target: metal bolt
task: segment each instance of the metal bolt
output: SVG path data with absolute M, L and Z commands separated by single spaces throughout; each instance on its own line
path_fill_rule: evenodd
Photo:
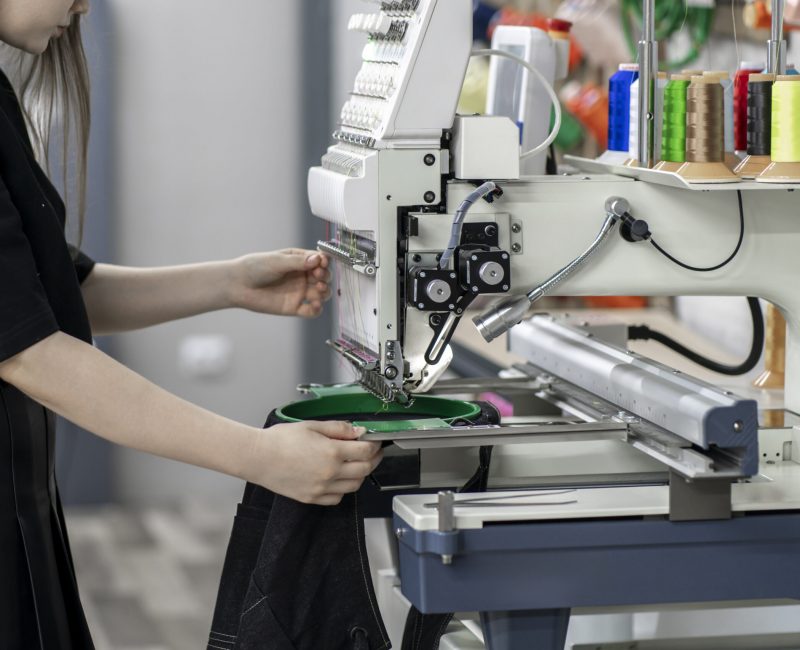
M 412 260 L 414 263 L 418 263 L 421 262 L 422 258 L 421 255 L 417 254 L 415 254 L 412 256 Z
M 407 531 L 405 528 L 399 527 L 395 530 L 395 536 L 399 539 L 405 536 L 405 535 Z
M 522 249 L 521 245 L 517 243 L 514 243 L 511 248 L 513 253 L 520 253 Z
M 386 345 L 387 349 L 391 350 L 394 349 L 394 341 L 387 341 Z
M 418 303 L 418 308 L 421 310 L 425 308 L 423 307 L 425 307 L 423 303 Z
M 509 259 L 509 255 L 507 253 L 503 253 L 501 256 L 501 257 L 503 260 L 507 260 Z
M 434 202 L 436 198 L 436 194 L 432 191 L 429 191 L 425 193 L 423 198 L 425 202 L 430 204 Z
M 738 421 L 734 422 L 733 427 L 734 432 L 741 433 L 744 429 L 744 423 L 740 420 L 736 420 Z
M 511 228 L 512 233 L 517 234 L 519 234 L 522 230 L 522 225 L 518 223 L 514 223 Z
M 420 278 L 424 278 L 426 277 L 426 273 L 424 272 L 420 272 L 419 276 Z
M 388 366 L 384 372 L 385 377 L 390 380 L 394 380 L 398 375 L 398 369 L 393 366 Z
M 479 288 L 477 286 L 473 286 L 472 288 L 472 292 L 474 293 L 478 293 L 479 292 Z
M 452 272 L 449 275 L 451 279 L 455 280 L 457 276 L 456 277 L 456 273 Z
M 478 261 L 478 257 L 476 255 L 472 255 L 471 258 L 472 261 Z
M 386 359 L 390 361 L 394 361 L 395 357 L 394 353 L 390 351 L 386 353 Z
M 436 157 L 432 154 L 431 155 L 430 153 L 425 155 L 424 160 L 424 164 L 429 167 L 434 165 L 436 161 Z
M 487 225 L 484 231 L 487 237 L 493 237 L 497 235 L 497 227 L 494 225 Z
M 502 286 L 503 291 L 507 291 L 509 290 L 509 286 L 507 285 L 503 285 L 503 288 Z

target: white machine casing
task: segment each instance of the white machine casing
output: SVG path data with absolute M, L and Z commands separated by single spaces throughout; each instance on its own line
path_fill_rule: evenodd
M 549 95 L 539 80 L 532 75 L 529 70 L 508 59 L 492 56 L 490 64 L 486 111 L 486 115 L 505 116 L 512 120 L 519 128 L 519 140 L 523 151 L 529 151 L 546 139 L 549 132 L 552 103 Z M 535 67 L 551 85 L 568 76 L 569 39 L 553 38 L 546 32 L 534 27 L 500 25 L 495 28 L 492 38 L 492 48 L 520 57 Z M 545 173 L 547 152 L 543 152 L 521 162 L 522 173 L 526 175 L 540 175 Z

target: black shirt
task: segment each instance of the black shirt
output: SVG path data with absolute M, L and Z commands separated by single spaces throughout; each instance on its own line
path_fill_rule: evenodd
M 36 161 L 19 104 L 8 78 L 0 70 L 0 361 L 6 360 L 59 330 L 84 341 L 91 342 L 91 331 L 79 285 L 90 273 L 94 265 L 93 261 L 67 244 L 64 233 L 66 216 L 64 203 Z

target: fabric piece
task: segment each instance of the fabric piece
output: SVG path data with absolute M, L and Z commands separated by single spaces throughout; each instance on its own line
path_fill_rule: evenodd
M 337 507 L 325 507 L 302 504 L 252 484 L 247 485 L 235 520 L 223 570 L 208 646 L 212 650 L 381 650 L 391 647 L 374 594 L 366 550 L 361 503 L 376 488 L 367 480 L 358 493 L 346 496 Z M 412 650 L 435 650 L 452 615 L 423 615 L 412 608 L 407 625 L 412 627 Z M 480 454 L 480 467 L 464 488 L 471 491 L 486 489 L 491 448 L 482 448 Z M 493 406 L 484 405 L 481 415 L 474 423 L 491 424 L 499 422 L 499 416 Z M 273 411 L 265 427 L 280 423 Z
M 5 650 L 91 650 L 93 646 L 80 603 L 54 471 L 54 416 L 13 387 L 0 381 L 0 646 Z M 88 257 L 67 247 L 64 234 L 66 217 L 63 202 L 35 160 L 19 105 L 7 77 L 0 72 L 0 361 L 9 358 L 59 330 L 86 342 L 91 342 L 91 330 L 78 283 L 89 275 L 94 264 Z

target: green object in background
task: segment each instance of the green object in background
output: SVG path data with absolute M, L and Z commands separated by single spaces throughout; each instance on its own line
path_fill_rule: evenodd
M 681 69 L 697 59 L 703 46 L 709 41 L 715 12 L 715 8 L 689 6 L 686 0 L 661 0 L 655 3 L 655 40 L 663 41 L 684 30 L 689 30 L 691 45 L 689 52 L 678 60 L 661 62 L 660 68 L 666 70 Z M 621 16 L 623 29 L 628 46 L 633 57 L 637 56 L 637 41 L 634 37 L 632 23 L 640 29 L 643 20 L 641 0 L 621 0 Z
M 306 420 L 342 419 L 345 415 L 355 426 L 363 426 L 372 431 L 387 432 L 440 428 L 449 428 L 454 421 L 468 420 L 480 414 L 481 408 L 475 403 L 421 395 L 416 396 L 411 404 L 385 403 L 356 384 L 334 387 L 313 387 L 308 391 L 315 397 L 289 404 L 277 410 L 276 415 L 286 422 L 298 422 Z M 388 419 L 380 419 L 383 415 Z
M 585 132 L 582 126 L 578 120 L 562 106 L 562 120 L 559 132 L 554 142 L 555 146 L 564 151 L 569 151 L 574 149 L 582 143 L 585 137 Z M 551 130 L 554 123 L 554 116 L 551 116 Z

